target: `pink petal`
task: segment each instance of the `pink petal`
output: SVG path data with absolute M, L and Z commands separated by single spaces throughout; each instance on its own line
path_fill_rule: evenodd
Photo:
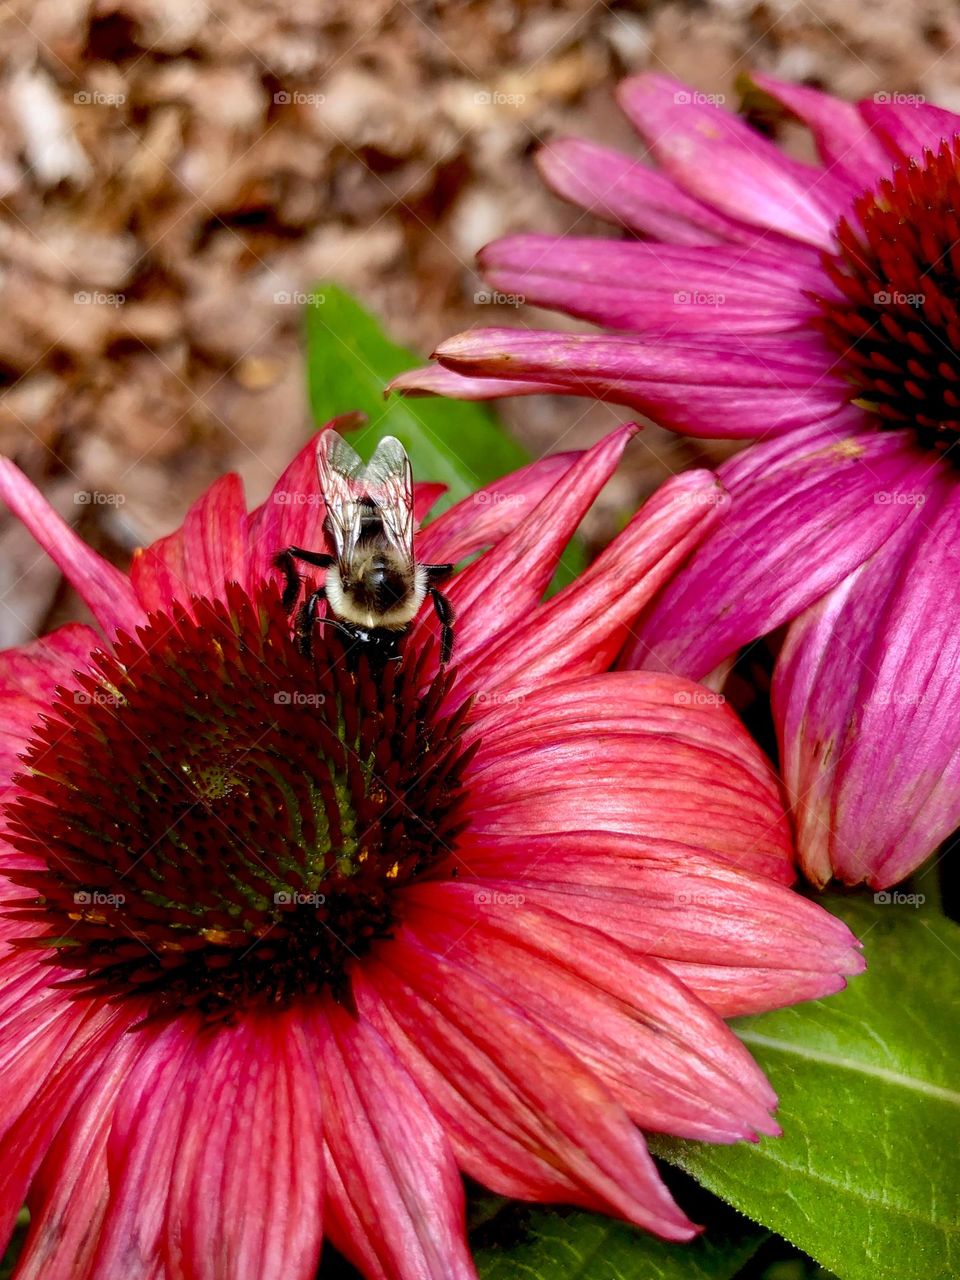
M 107 1088 L 114 1072 L 121 1074 L 140 1051 L 138 1041 L 127 1033 L 142 1011 L 131 1003 L 124 1008 L 111 1007 L 94 1010 L 80 1002 L 71 1002 L 59 991 L 56 1005 L 69 1033 L 56 1058 L 46 1054 L 54 1045 L 47 1032 L 22 1046 L 22 1055 L 5 1072 L 5 1113 L 0 1124 L 4 1134 L 0 1145 L 0 1239 L 7 1240 L 31 1182 L 61 1128 L 75 1124 L 90 1105 L 96 1111 L 99 1090 Z M 16 1088 L 20 1070 L 33 1065 L 33 1077 L 26 1073 L 27 1085 L 18 1096 L 6 1092 Z
M 331 1005 L 320 1063 L 327 1114 L 326 1122 L 332 1238 L 342 1252 L 373 1280 L 475 1280 L 476 1274 L 467 1245 L 463 1186 L 452 1149 L 436 1116 L 396 1055 L 370 1025 Z
M 495 881 L 418 884 L 407 895 L 407 926 L 427 950 L 444 955 L 500 990 L 560 1039 L 603 1082 L 641 1128 L 714 1142 L 730 1142 L 778 1131 L 768 1113 L 777 1101 L 761 1071 L 725 1024 L 657 962 L 604 937 L 602 919 L 595 929 L 573 922 L 520 896 L 512 897 Z
M 757 248 L 747 251 L 739 246 L 680 246 L 580 238 L 521 235 L 494 242 L 479 253 L 479 261 L 485 277 L 496 289 L 522 294 L 528 303 L 559 310 L 613 329 L 669 335 L 676 330 L 707 334 L 781 332 L 804 324 L 819 310 L 807 295 L 810 290 L 823 291 L 823 273 L 818 263 Z
M 457 694 L 478 690 L 487 701 L 497 699 L 499 690 L 515 691 L 559 675 L 588 674 L 608 667 L 627 639 L 633 619 L 677 569 L 716 521 L 724 497 L 710 471 L 691 471 L 670 479 L 648 500 L 623 531 L 576 581 L 536 609 L 524 610 L 502 638 L 491 643 L 486 627 L 493 627 L 501 599 L 493 590 L 476 605 L 483 625 L 477 625 L 478 642 L 469 633 L 456 657 L 465 667 Z
M 174 1272 L 211 1280 L 313 1280 L 321 1247 L 323 1194 L 322 1115 L 326 1103 L 316 1067 L 317 1044 L 299 1011 L 256 1013 L 193 1044 L 185 1042 L 180 1051 L 185 1061 L 194 1056 L 199 1075 L 184 1106 L 183 1123 L 176 1146 L 165 1232 L 165 1251 Z
M 756 230 L 688 194 L 674 179 L 625 154 L 577 138 L 565 137 L 551 141 L 538 152 L 535 160 L 545 181 L 555 193 L 595 215 L 644 236 L 678 245 L 710 245 L 730 242 L 756 244 Z M 772 232 L 767 241 L 783 243 L 780 236 Z
M 847 182 L 853 195 L 863 191 L 871 176 L 875 179 L 890 175 L 890 159 L 856 106 L 843 100 L 809 87 L 793 84 L 753 71 L 749 79 L 778 102 L 811 131 L 820 157 L 827 168 Z
M 552 454 L 518 469 L 482 488 L 456 504 L 434 520 L 417 536 L 417 557 L 427 563 L 457 563 L 473 553 L 499 542 L 523 519 L 584 456 L 581 451 Z
M 5 727 L 0 742 L 0 795 L 10 784 L 10 780 L 23 769 L 22 755 L 36 731 L 41 715 L 49 713 L 57 686 L 77 689 L 79 682 L 74 673 L 88 670 L 90 652 L 102 644 L 102 639 L 92 628 L 79 624 L 68 624 L 47 635 L 25 645 L 0 652 L 0 722 Z
M 405 931 L 382 959 L 366 966 L 372 985 L 406 1033 L 466 1098 L 483 1114 L 497 1109 L 496 1126 L 513 1132 L 560 1170 L 576 1188 L 569 1201 L 601 1207 L 670 1240 L 689 1239 L 696 1231 L 675 1204 L 663 1184 L 641 1136 L 609 1091 L 562 1043 L 533 1020 L 500 989 L 480 979 L 445 956 L 427 953 Z M 462 1166 L 470 1173 L 475 1170 L 497 1190 L 485 1153 L 468 1150 L 457 1152 Z M 459 928 L 447 941 L 452 946 L 463 931 Z
M 669 840 L 584 830 L 523 838 L 461 837 L 457 853 L 461 877 L 474 876 L 489 893 L 488 882 L 495 881 L 504 895 L 519 894 L 531 906 L 544 906 L 622 943 L 632 952 L 658 959 L 701 999 L 723 1017 L 760 1012 L 833 993 L 844 986 L 844 978 L 864 968 L 855 940 L 844 924 L 812 902 L 771 880 Z
M 30 1230 L 15 1271 L 19 1280 L 111 1280 L 110 1273 L 98 1269 L 95 1258 L 111 1194 L 106 1154 L 111 1119 L 128 1070 L 134 1065 L 141 1049 L 135 1033 L 118 1042 L 108 1070 L 103 1070 L 91 1079 L 89 1090 L 64 1121 L 34 1180 L 28 1200 L 31 1215 Z
M 561 554 L 598 493 L 614 471 L 630 438 L 638 431 L 636 424 L 626 424 L 608 435 L 561 474 L 552 487 L 535 504 L 521 503 L 522 518 L 488 553 L 462 571 L 445 590 L 457 615 L 457 662 L 468 662 L 470 655 L 504 632 L 514 635 L 517 617 L 522 617 L 540 600 L 552 577 Z M 428 617 L 421 625 L 430 625 Z
M 883 140 L 894 159 L 912 158 L 920 161 L 926 148 L 936 154 L 942 141 L 951 142 L 960 131 L 960 116 L 950 111 L 925 103 L 899 103 L 879 100 L 885 95 L 876 95 L 874 99 L 861 101 L 856 105 L 867 124 Z
M 112 1195 L 98 1252 L 96 1276 L 130 1275 L 134 1251 L 137 1275 L 188 1275 L 196 1279 L 239 1280 L 249 1276 L 313 1280 L 320 1251 L 322 1194 L 317 1076 L 292 1014 L 273 1017 L 248 1016 L 238 1023 L 208 1029 L 186 1016 L 157 1030 L 140 1032 L 149 1041 L 143 1058 L 124 1083 L 112 1125 L 108 1150 Z
M 0 498 L 26 527 L 54 563 L 58 566 L 79 596 L 89 608 L 106 636 L 111 639 L 119 628 L 132 634 L 144 620 L 144 613 L 126 576 L 84 543 L 53 509 L 42 495 L 18 468 L 5 458 L 0 458 Z
M 438 364 L 407 371 L 393 379 L 388 386 L 387 391 L 414 397 L 421 395 L 441 395 L 469 401 L 480 401 L 508 396 L 537 395 L 553 392 L 562 394 L 566 388 L 559 383 L 553 385 L 495 378 L 467 378 Z
M 481 742 L 469 770 L 471 831 L 477 836 L 517 837 L 582 829 L 586 812 L 591 829 L 674 842 L 789 883 L 793 879 L 792 844 L 777 781 L 770 764 L 729 709 L 703 690 L 672 677 L 636 672 L 614 673 L 527 688 L 514 704 L 508 699 L 481 702 L 472 731 Z
M 687 191 L 731 217 L 759 227 L 776 229 L 784 234 L 822 248 L 832 247 L 834 226 L 848 199 L 843 184 L 823 171 L 787 157 L 778 147 L 737 117 L 715 105 L 699 101 L 696 93 L 666 76 L 647 74 L 625 80 L 618 88 L 619 103 L 658 161 Z
M 701 680 L 737 649 L 789 620 L 873 553 L 905 518 L 910 508 L 890 499 L 890 494 L 925 490 L 929 456 L 914 447 L 908 433 L 843 428 L 842 419 L 755 447 L 724 465 L 719 473 L 732 498 L 713 531 L 699 546 L 686 566 L 635 625 L 636 639 L 627 652 L 627 664 L 670 670 Z
M 218 479 L 193 505 L 179 529 L 136 553 L 130 569 L 131 580 L 144 609 L 151 611 L 165 610 L 174 599 L 188 605 L 193 595 L 222 600 L 227 582 L 238 582 L 246 586 L 244 523 L 246 512 L 242 483 L 236 474 L 226 474 Z
M 911 514 L 887 545 L 791 628 L 776 677 L 775 704 L 780 729 L 786 781 L 797 808 L 799 842 L 805 869 L 820 884 L 832 873 L 849 884 L 866 880 L 877 889 L 896 883 L 917 867 L 960 825 L 960 742 L 956 688 L 960 649 L 955 625 L 960 595 L 953 550 L 960 538 L 960 510 L 951 466 L 946 462 L 936 465 L 924 488 L 925 505 L 909 507 Z
M 650 414 L 661 424 L 695 436 L 737 438 L 785 432 L 834 413 L 847 400 L 848 388 L 830 371 L 834 361 L 817 335 L 725 337 L 708 342 L 652 340 L 631 336 L 481 328 L 457 335 L 442 342 L 435 353 L 443 364 L 466 376 L 496 376 L 554 385 L 561 381 L 566 392 L 621 403 Z

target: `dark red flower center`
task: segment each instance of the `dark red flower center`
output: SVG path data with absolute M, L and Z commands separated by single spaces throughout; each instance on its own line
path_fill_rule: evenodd
M 925 150 L 922 161 L 907 160 L 875 191 L 859 197 L 852 219 L 841 219 L 837 231 L 839 253 L 826 255 L 823 263 L 840 296 L 818 299 L 822 309 L 821 327 L 854 388 L 854 401 L 875 412 L 885 427 L 914 427 L 921 442 L 943 451 L 960 438 L 960 137 L 942 143 L 937 154 Z
M 7 816 L 16 843 L 30 865 L 13 876 L 37 895 L 13 910 L 42 925 L 41 934 L 21 944 L 49 949 L 51 961 L 75 970 L 79 993 L 150 993 L 159 1011 L 191 1005 L 217 1017 L 250 1000 L 284 1002 L 328 988 L 345 997 L 351 961 L 397 925 L 397 890 L 445 859 L 462 823 L 463 771 L 469 754 L 461 744 L 462 712 L 450 717 L 439 711 L 453 676 L 424 677 L 426 651 L 372 674 L 364 661 L 351 671 L 339 642 L 318 629 L 311 659 L 298 652 L 276 588 L 265 586 L 253 599 L 231 587 L 226 604 L 205 599 L 151 618 L 136 640 L 123 638 L 72 691 L 61 690 L 25 756 L 20 795 Z

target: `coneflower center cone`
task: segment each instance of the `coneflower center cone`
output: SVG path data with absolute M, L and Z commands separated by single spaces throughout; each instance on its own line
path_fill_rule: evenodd
M 424 652 L 371 673 L 364 660 L 351 671 L 338 640 L 317 627 L 312 658 L 298 652 L 277 590 L 271 584 L 251 597 L 231 586 L 226 603 L 204 600 L 151 617 L 136 639 L 121 637 L 74 690 L 59 690 L 50 717 L 44 717 L 27 752 L 17 798 L 6 815 L 11 839 L 27 858 L 11 877 L 32 892 L 11 911 L 42 926 L 19 945 L 48 948 L 52 962 L 76 970 L 76 992 L 142 993 L 155 1000 L 158 1012 L 190 1005 L 218 1018 L 251 1001 L 285 1002 L 329 988 L 341 999 L 347 990 L 350 962 L 397 924 L 397 889 L 445 860 L 462 823 L 463 715 L 440 714 L 452 675 L 424 679 Z
M 841 298 L 817 298 L 821 308 L 820 327 L 841 360 L 840 367 L 855 388 L 855 401 L 876 413 L 885 427 L 915 427 L 920 442 L 942 451 L 960 438 L 960 137 L 950 143 L 943 141 L 936 155 L 926 149 L 921 161 L 909 160 L 856 202 L 854 218 L 841 220 L 836 231 L 840 251 L 825 256 L 824 265 Z

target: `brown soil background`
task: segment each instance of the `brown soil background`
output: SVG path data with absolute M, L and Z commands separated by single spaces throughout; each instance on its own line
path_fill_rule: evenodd
M 296 295 L 329 278 L 354 291 L 397 339 L 426 353 L 441 337 L 475 324 L 545 323 L 545 314 L 475 303 L 474 253 L 485 241 L 515 230 L 602 230 L 545 192 L 530 160 L 540 142 L 561 131 L 637 148 L 610 95 L 619 76 L 644 69 L 665 71 L 737 106 L 736 77 L 753 66 L 850 97 L 902 90 L 960 110 L 960 10 L 948 0 L 816 0 L 812 3 L 586 3 L 393 3 L 388 0 L 227 2 L 38 0 L 0 8 L 0 450 L 15 458 L 82 533 L 121 563 L 132 548 L 176 526 L 190 501 L 222 470 L 240 471 L 252 501 L 259 501 L 308 430 L 299 308 L 276 295 Z M 55 572 L 8 517 L 0 521 L 0 646 L 20 642 L 76 609 Z M 671 469 L 721 455 L 720 447 L 691 445 L 651 428 L 606 493 L 588 533 L 595 542 Z M 544 398 L 505 405 L 508 426 L 535 454 L 594 440 L 625 412 L 577 401 Z M 788 128 L 785 145 L 804 145 Z

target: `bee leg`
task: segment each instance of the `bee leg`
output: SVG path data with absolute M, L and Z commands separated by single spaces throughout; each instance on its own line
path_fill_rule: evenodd
M 285 555 L 320 568 L 330 568 L 335 562 L 335 557 L 327 553 L 314 552 L 295 546 L 291 546 L 286 549 Z
M 324 587 L 319 587 L 310 594 L 301 606 L 298 612 L 295 627 L 295 638 L 297 647 L 303 656 L 310 657 L 312 650 L 312 633 L 313 627 L 317 620 L 317 613 L 320 602 L 326 600 Z
M 274 557 L 273 564 L 285 574 L 285 584 L 282 596 L 283 607 L 287 614 L 292 611 L 301 587 L 301 579 L 289 549 L 279 553 Z
M 454 639 L 453 624 L 455 615 L 453 607 L 447 597 L 435 588 L 431 586 L 430 593 L 436 614 L 441 624 L 441 650 L 440 659 L 441 665 L 446 665 L 450 658 L 452 653 Z
M 439 565 L 422 565 L 423 568 L 426 572 L 430 585 L 434 586 L 446 580 L 453 572 L 454 568 L 454 564 L 443 564 Z

